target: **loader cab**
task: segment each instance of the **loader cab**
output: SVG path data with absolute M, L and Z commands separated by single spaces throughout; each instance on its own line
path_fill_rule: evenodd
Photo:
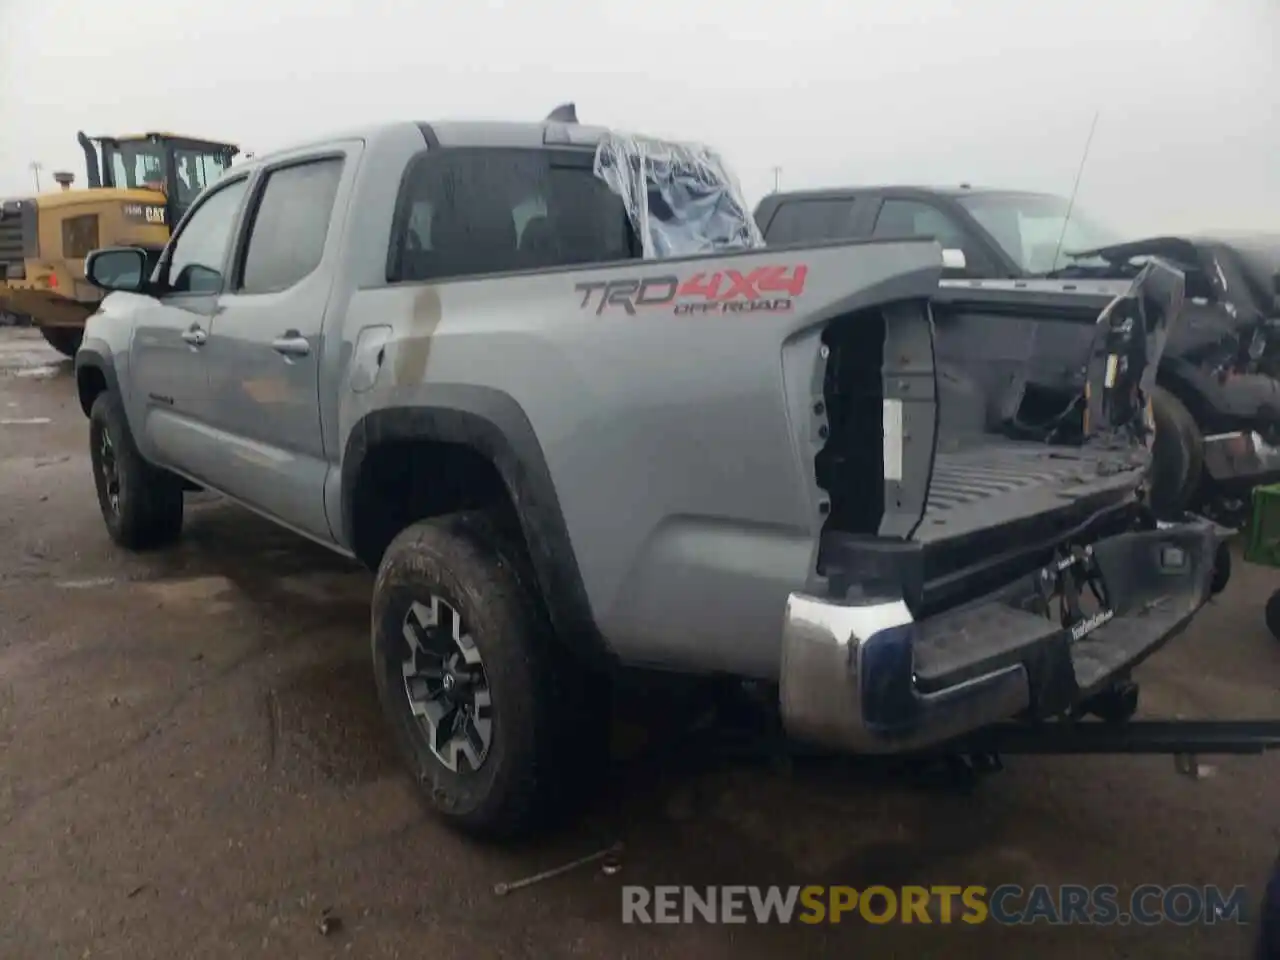
M 181 218 L 201 191 L 221 177 L 240 150 L 235 145 L 166 133 L 149 133 L 136 135 L 86 137 L 82 132 L 78 138 L 85 153 L 90 187 L 150 190 L 164 194 L 165 225 L 172 228 Z

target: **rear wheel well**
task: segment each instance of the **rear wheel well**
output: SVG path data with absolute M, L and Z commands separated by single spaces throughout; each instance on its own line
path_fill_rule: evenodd
M 95 400 L 108 386 L 105 374 L 101 369 L 95 366 L 83 366 L 77 372 L 76 378 L 79 403 L 85 415 L 88 416 Z
M 352 550 L 360 561 L 375 571 L 388 545 L 399 532 L 417 521 L 463 510 L 485 510 L 502 531 L 523 549 L 526 545 L 516 509 L 501 474 L 491 460 L 465 444 L 426 440 L 386 441 L 369 450 L 361 463 L 350 501 Z

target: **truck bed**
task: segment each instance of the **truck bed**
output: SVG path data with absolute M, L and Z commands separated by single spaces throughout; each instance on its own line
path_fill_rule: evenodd
M 835 320 L 823 335 L 831 356 L 825 372 L 824 401 L 830 417 L 829 437 L 815 461 L 819 486 L 832 496 L 819 554 L 819 568 L 841 589 L 883 593 L 899 587 L 914 615 L 963 603 L 1046 564 L 1063 542 L 1113 534 L 1131 526 L 1142 506 L 1138 495 L 1151 455 L 1141 405 L 1170 325 L 1181 313 L 1181 278 L 1166 268 L 1152 266 L 1128 292 L 1097 312 L 1096 297 L 1082 296 L 1069 312 L 1041 312 L 1035 299 L 1016 305 L 1021 315 L 1009 314 L 1011 324 L 1039 328 L 1061 319 L 1074 325 L 1094 316 L 1093 342 L 1077 398 L 1064 397 L 1042 409 L 1029 406 L 1036 398 L 1008 343 L 1031 343 L 1036 338 L 1007 335 L 992 343 L 951 304 L 946 313 L 900 304 Z M 976 300 L 962 309 L 982 309 Z
M 1047 510 L 1105 490 L 1131 488 L 1135 475 L 1123 466 L 1129 458 L 1116 459 L 1114 453 L 1052 448 L 1044 444 L 992 438 L 937 452 L 922 521 L 915 538 L 923 543 L 965 534 L 1012 517 L 1038 512 L 1037 503 Z

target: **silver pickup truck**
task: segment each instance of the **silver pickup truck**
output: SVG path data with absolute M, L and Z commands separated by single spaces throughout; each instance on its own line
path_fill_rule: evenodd
M 75 368 L 101 510 L 112 539 L 130 549 L 162 546 L 180 535 L 184 489 L 208 488 L 378 571 L 371 609 L 373 667 L 388 722 L 430 805 L 458 828 L 507 837 L 535 825 L 586 762 L 583 732 L 607 729 L 597 691 L 618 664 L 773 683 L 784 724 L 796 738 L 855 752 L 893 753 L 930 747 L 1006 719 L 1073 715 L 1127 680 L 1130 669 L 1188 623 L 1211 594 L 1218 531 L 1200 518 L 1157 524 L 1144 508 L 1142 484 L 1152 439 L 1146 397 L 1166 334 L 1182 309 L 1182 275 L 1156 260 L 1099 315 L 1084 393 L 1058 414 L 1052 442 L 1020 440 L 1003 405 L 1019 370 L 1009 351 L 952 351 L 946 366 L 934 361 L 935 329 L 964 322 L 963 309 L 936 300 L 943 255 L 931 239 L 766 248 L 733 180 L 712 151 L 553 120 L 540 123 L 402 123 L 371 128 L 251 160 L 205 191 L 179 225 L 153 272 L 139 249 L 102 249 L 88 257 L 87 274 L 110 294 L 88 323 Z

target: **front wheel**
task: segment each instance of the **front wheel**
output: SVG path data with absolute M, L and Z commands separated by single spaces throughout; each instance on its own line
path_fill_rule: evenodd
M 108 390 L 97 395 L 90 412 L 90 454 L 94 481 L 101 512 L 109 534 L 118 545 L 134 550 L 163 546 L 177 539 L 181 531 L 184 509 L 182 482 L 179 478 L 148 463 L 136 449 L 121 402 L 116 394 Z
M 462 513 L 416 523 L 399 534 L 385 552 L 377 574 L 372 603 L 372 650 L 378 695 L 398 746 L 432 811 L 464 833 L 492 839 L 508 839 L 529 832 L 553 812 L 551 801 L 567 783 L 565 760 L 570 756 L 582 763 L 591 731 L 573 730 L 565 707 L 580 699 L 579 692 L 566 688 L 578 674 L 568 656 L 559 649 L 533 592 L 519 552 L 504 541 L 484 514 Z

